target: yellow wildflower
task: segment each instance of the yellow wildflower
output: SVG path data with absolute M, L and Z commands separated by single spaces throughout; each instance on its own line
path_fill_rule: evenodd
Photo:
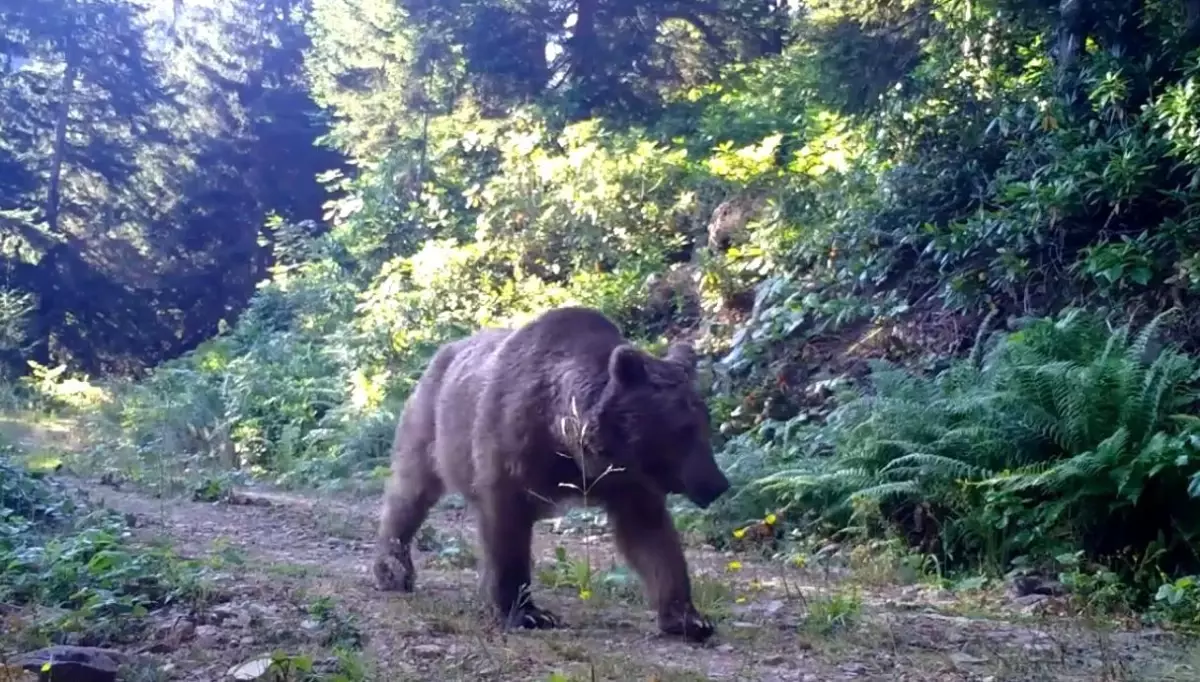
M 736 597 L 735 602 L 740 604 L 745 602 L 746 598 L 743 596 L 738 596 L 740 597 Z
M 579 592 L 580 599 L 585 601 L 590 599 L 592 595 L 591 591 L 587 589 L 584 589 Z
M 742 565 L 740 561 L 734 561 L 729 562 L 728 567 L 729 571 L 737 571 L 741 569 Z
M 742 539 L 746 533 L 746 529 L 742 528 L 738 528 L 733 531 L 733 536 L 737 539 Z
M 770 513 L 766 515 L 764 520 L 767 525 L 774 525 L 777 521 L 777 517 L 774 513 Z

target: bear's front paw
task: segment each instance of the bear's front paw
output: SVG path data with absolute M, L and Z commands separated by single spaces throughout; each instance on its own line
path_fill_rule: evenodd
M 712 636 L 715 632 L 715 626 L 710 619 L 700 614 L 693 608 L 689 608 L 681 614 L 659 615 L 659 627 L 663 633 L 672 636 L 681 637 L 694 642 L 703 642 Z
M 518 608 L 508 616 L 506 624 L 509 628 L 537 629 L 551 629 L 561 627 L 561 622 L 555 614 L 547 610 L 531 605 L 526 605 Z
M 415 585 L 415 571 L 410 558 L 406 559 L 389 554 L 382 554 L 376 557 L 373 567 L 373 571 L 377 587 L 383 591 L 399 591 L 409 593 L 413 592 Z

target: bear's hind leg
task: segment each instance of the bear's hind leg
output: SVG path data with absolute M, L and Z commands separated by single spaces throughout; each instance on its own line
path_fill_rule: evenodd
M 613 522 L 618 549 L 626 558 L 640 577 L 649 600 L 657 611 L 659 628 L 663 633 L 697 641 L 707 640 L 716 630 L 711 621 L 696 610 L 692 600 L 689 574 L 681 543 L 663 498 L 647 491 L 627 491 L 620 500 L 606 505 L 608 513 Z
M 394 472 L 388 483 L 379 522 L 377 542 L 377 550 L 373 571 L 377 586 L 382 590 L 412 592 L 415 586 L 415 571 L 411 555 L 411 542 L 432 508 L 444 493 L 444 484 L 432 470 L 421 461 L 407 471 Z
M 480 537 L 484 557 L 482 578 L 484 586 L 499 617 L 506 627 L 519 627 L 529 629 L 548 629 L 558 627 L 561 623 L 555 614 L 535 606 L 530 595 L 532 567 L 531 546 L 535 516 L 529 505 L 504 494 L 486 494 L 481 497 L 478 509 Z

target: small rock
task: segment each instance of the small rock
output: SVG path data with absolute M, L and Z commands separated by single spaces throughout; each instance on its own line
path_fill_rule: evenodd
M 196 627 L 195 632 L 195 639 L 198 646 L 202 648 L 207 648 L 218 645 L 221 639 L 221 633 L 218 627 L 211 625 L 201 625 Z
M 726 653 L 726 654 L 734 652 L 735 648 L 730 644 L 722 644 L 717 647 L 716 650 L 721 653 Z
M 212 617 L 211 621 L 215 624 L 226 627 L 249 627 L 254 619 L 254 617 L 250 612 L 228 605 L 224 605 L 213 608 Z
M 226 503 L 233 505 L 271 507 L 274 503 L 269 499 L 249 491 L 241 491 L 229 490 L 226 495 Z
M 424 659 L 433 659 L 443 656 L 445 652 L 445 648 L 439 645 L 433 644 L 421 644 L 412 647 L 410 650 L 416 657 Z
M 979 664 L 987 662 L 987 659 L 978 657 L 962 652 L 953 652 L 948 656 L 956 665 L 964 665 Z
M 307 631 L 314 631 L 320 629 L 321 625 L 320 622 L 312 619 L 306 619 L 299 624 L 301 628 Z
M 801 682 L 819 682 L 819 678 L 815 674 L 809 673 L 805 673 L 801 678 Z
M 780 655 L 769 655 L 760 660 L 762 664 L 768 666 L 782 666 L 788 661 L 787 657 Z
M 251 617 L 255 619 L 262 619 L 267 617 L 276 615 L 278 611 L 277 607 L 272 605 L 250 604 L 247 610 Z
M 181 618 L 161 625 L 155 632 L 153 637 L 155 644 L 151 647 L 151 651 L 158 653 L 168 652 L 177 648 L 185 642 L 189 641 L 195 637 L 197 626 L 193 621 Z
M 1013 579 L 1010 588 L 1017 598 L 1034 595 L 1051 596 L 1061 596 L 1066 594 L 1066 588 L 1062 583 L 1055 579 L 1036 574 L 1031 574 L 1018 576 Z
M 1043 612 L 1047 610 L 1053 602 L 1053 598 L 1042 594 L 1031 594 L 1013 599 L 1015 603 L 1021 606 L 1021 611 L 1026 614 L 1034 614 Z
M 17 666 L 34 673 L 39 673 L 45 664 L 50 663 L 52 679 L 56 682 L 115 682 L 120 661 L 125 657 L 117 651 L 92 647 L 80 647 L 59 645 L 42 649 L 19 656 L 14 661 Z
M 186 619 L 182 619 L 175 624 L 172 630 L 171 635 L 181 642 L 189 640 L 196 636 L 197 626 L 193 621 Z
M 859 663 L 855 663 L 842 666 L 842 671 L 852 676 L 856 676 L 865 675 L 868 671 L 866 665 Z

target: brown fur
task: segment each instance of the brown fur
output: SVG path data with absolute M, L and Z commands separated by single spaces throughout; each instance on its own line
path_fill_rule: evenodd
M 477 516 L 483 556 L 483 583 L 503 623 L 536 629 L 557 626 L 557 618 L 530 601 L 532 526 L 562 502 L 579 502 L 585 489 L 588 503 L 605 507 L 614 526 L 617 546 L 641 578 L 664 632 L 703 641 L 714 632 L 711 624 L 693 605 L 686 559 L 664 500 L 667 493 L 681 493 L 705 507 L 730 487 L 712 456 L 707 409 L 695 386 L 695 354 L 689 345 L 673 344 L 665 358 L 656 358 L 629 345 L 615 325 L 599 312 L 583 308 L 559 308 L 516 330 L 488 329 L 440 348 L 407 403 L 397 428 L 389 483 L 380 520 L 375 576 L 381 589 L 412 591 L 415 574 L 409 545 L 430 509 L 448 489 L 461 493 Z

